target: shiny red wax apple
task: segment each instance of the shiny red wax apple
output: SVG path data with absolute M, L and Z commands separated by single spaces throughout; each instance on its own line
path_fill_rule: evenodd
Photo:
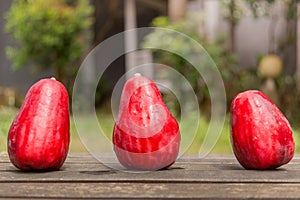
M 34 84 L 27 93 L 19 112 L 11 125 L 8 136 L 8 152 L 11 162 L 18 168 L 25 171 L 28 170 L 40 170 L 44 171 L 57 170 L 62 166 L 67 156 L 69 143 L 69 128 L 70 124 L 69 115 L 69 101 L 68 94 L 64 86 L 53 78 L 49 79 L 43 79 Z
M 114 127 L 113 136 L 114 150 L 118 159 L 122 165 L 129 169 L 144 170 L 156 170 L 166 168 L 173 164 L 178 156 L 180 140 L 180 133 L 178 124 L 174 117 L 171 114 L 164 102 L 156 84 L 151 80 L 139 74 L 135 74 L 134 77 L 128 80 L 125 85 L 122 92 L 119 110 L 119 114 Z
M 231 108 L 231 139 L 233 150 L 237 159 L 244 168 L 249 169 L 274 169 L 289 162 L 292 158 L 294 154 L 294 142 L 292 134 L 292 130 L 288 121 L 285 117 L 272 101 L 260 91 L 250 90 L 239 94 L 233 100 Z

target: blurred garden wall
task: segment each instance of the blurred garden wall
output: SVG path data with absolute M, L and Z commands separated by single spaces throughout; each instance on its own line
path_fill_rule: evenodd
M 284 15 L 285 11 L 281 1 L 277 1 L 268 12 L 269 17 L 265 16 L 254 18 L 250 8 L 243 0 L 238 0 L 237 2 L 241 3 L 242 8 L 242 16 L 237 24 L 235 32 L 236 32 L 235 36 L 236 52 L 238 56 L 238 65 L 245 68 L 252 67 L 257 67 L 257 56 L 269 53 L 269 51 L 280 50 L 280 45 L 287 36 L 287 22 Z M 217 35 L 222 32 L 229 33 L 229 24 L 224 18 L 224 9 L 221 0 L 197 0 L 193 1 L 188 1 L 187 10 L 195 12 L 204 11 L 205 29 L 210 40 L 214 40 Z M 283 51 L 279 52 L 279 55 L 283 61 L 286 73 L 293 74 L 296 69 L 296 41 L 294 44 L 290 46 Z M 296 31 L 296 20 L 288 26 L 292 26 L 292 31 Z M 274 41 L 270 41 L 270 37 L 274 37 Z M 261 12 L 265 12 L 263 9 Z

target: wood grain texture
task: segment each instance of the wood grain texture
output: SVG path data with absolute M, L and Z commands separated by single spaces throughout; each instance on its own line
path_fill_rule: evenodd
M 276 170 L 261 171 L 253 170 L 244 170 L 235 159 L 233 155 L 209 155 L 208 157 L 200 159 L 198 155 L 185 155 L 167 170 L 163 170 L 144 173 L 132 173 L 111 169 L 102 164 L 96 159 L 88 154 L 70 154 L 61 170 L 52 172 L 23 172 L 15 168 L 9 161 L 7 154 L 3 153 L 0 156 L 0 198 L 39 199 L 47 198 L 62 199 L 87 198 L 119 199 L 134 198 L 138 199 L 153 198 L 166 198 L 179 199 L 184 198 L 223 199 L 243 198 L 260 199 L 270 199 L 277 198 L 281 199 L 296 198 L 300 198 L 300 156 L 296 155 L 290 163 Z M 103 155 L 109 157 L 109 155 Z
M 36 183 L 25 184 L 23 183 L 12 183 L 8 184 L 0 183 L 0 198 L 50 198 L 75 199 L 79 197 L 84 198 L 105 198 L 103 199 L 114 198 L 122 199 L 129 198 L 136 198 L 140 199 L 153 198 L 166 198 L 179 199 L 198 198 L 213 199 L 256 198 L 270 198 L 268 199 L 280 198 L 284 199 L 289 198 L 299 198 L 299 192 L 300 184 L 287 184 L 283 185 L 265 184 L 232 184 L 234 183 L 226 184 L 188 183 L 117 183 L 42 183 L 44 184 Z M 18 192 L 15 191 L 17 187 Z

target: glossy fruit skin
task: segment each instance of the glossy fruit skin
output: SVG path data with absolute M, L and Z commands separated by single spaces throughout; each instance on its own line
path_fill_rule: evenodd
M 68 94 L 64 86 L 59 82 L 52 78 L 53 79 L 43 79 L 34 84 L 27 93 L 19 112 L 15 118 L 10 128 L 8 136 L 8 152 L 11 162 L 18 168 L 25 171 L 46 171 L 59 170 L 66 158 L 68 152 L 69 142 L 69 129 L 70 125 L 69 114 L 69 101 Z
M 250 90 L 239 94 L 233 100 L 231 107 L 231 141 L 234 153 L 241 165 L 246 169 L 274 169 L 289 162 L 292 158 L 294 154 L 294 150 L 295 146 L 292 134 L 292 130 L 288 121 L 285 117 L 272 101 L 260 91 Z
M 178 155 L 180 142 L 180 132 L 178 124 L 163 101 L 162 97 L 155 83 L 151 80 L 141 75 L 137 75 L 127 81 L 123 89 L 120 106 L 119 114 L 114 127 L 113 136 L 114 150 L 118 159 L 123 166 L 129 169 L 140 170 L 156 170 L 166 168 L 172 165 L 175 161 Z

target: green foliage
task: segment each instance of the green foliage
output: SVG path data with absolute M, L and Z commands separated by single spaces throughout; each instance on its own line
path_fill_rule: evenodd
M 276 79 L 276 80 L 278 96 L 279 96 L 279 107 L 284 113 L 287 118 L 293 127 L 297 127 L 299 129 L 300 125 L 299 127 L 300 113 L 297 111 L 300 110 L 300 103 L 299 96 L 297 92 L 295 92 L 295 88 L 297 88 L 297 82 L 296 75 L 292 76 L 288 75 L 283 75 Z
M 242 6 L 241 1 L 233 0 L 223 0 L 222 3 L 223 11 L 222 9 L 223 15 L 223 16 L 225 19 L 233 22 L 233 24 L 237 24 L 243 15 L 244 13 Z
M 153 27 L 159 27 L 171 29 L 183 33 L 187 35 L 202 45 L 209 55 L 213 60 L 218 68 L 224 81 L 227 97 L 227 102 L 230 103 L 234 96 L 239 92 L 246 89 L 255 87 L 257 81 L 255 77 L 257 72 L 253 73 L 249 71 L 240 69 L 237 65 L 237 56 L 226 48 L 226 34 L 220 34 L 214 42 L 208 42 L 204 34 L 199 34 L 199 19 L 193 15 L 188 15 L 184 20 L 173 23 L 171 23 L 167 17 L 159 17 L 154 19 L 152 23 Z M 205 83 L 198 71 L 188 62 L 183 58 L 175 54 L 158 49 L 153 50 L 155 61 L 161 63 L 171 66 L 185 77 L 190 83 L 198 97 L 199 103 L 204 109 L 208 104 L 209 106 L 210 98 L 209 93 Z M 151 44 L 157 47 L 162 47 L 162 49 L 170 49 L 171 52 L 181 51 L 185 55 L 191 55 L 197 52 L 200 54 L 203 49 L 193 49 L 182 37 L 178 37 L 178 34 L 173 34 L 167 35 L 159 31 L 154 31 L 147 36 L 142 46 L 146 47 Z M 199 57 L 198 61 L 199 65 L 206 65 L 211 66 L 211 62 L 208 56 L 204 61 L 202 56 Z M 173 84 L 177 84 L 175 80 Z
M 287 10 L 285 14 L 286 19 L 289 20 L 290 20 L 296 17 L 297 15 L 297 13 L 296 4 L 300 2 L 300 0 L 245 0 L 245 1 L 250 7 L 252 11 L 254 17 L 267 16 L 268 16 L 269 12 L 269 8 L 275 3 L 280 1 L 281 2 L 286 6 Z M 263 8 L 265 9 L 262 9 Z
M 274 19 L 270 15 L 270 8 L 276 3 L 281 3 L 285 8 L 285 12 L 281 15 L 285 16 L 285 19 L 287 24 L 285 33 L 284 37 L 279 38 L 278 41 L 270 40 L 270 42 L 277 42 L 277 48 L 275 51 L 277 55 L 281 55 L 281 58 L 285 59 L 289 58 L 290 51 L 287 51 L 289 48 L 294 46 L 296 41 L 296 34 L 294 24 L 289 22 L 297 19 L 297 3 L 300 3 L 300 0 L 246 0 L 246 2 L 250 7 L 252 11 L 253 16 L 257 18 L 260 17 L 270 17 L 270 20 L 274 20 L 276 21 L 276 18 Z M 279 106 L 289 120 L 293 126 L 299 126 L 300 114 L 294 110 L 300 110 L 300 102 L 299 97 L 295 89 L 297 87 L 297 83 L 296 76 L 293 76 L 284 74 L 276 79 L 277 88 L 277 92 L 279 97 Z M 269 28 L 269 37 L 271 40 L 275 33 L 275 28 L 271 26 Z M 260 59 L 264 55 L 258 55 L 258 64 Z
M 37 65 L 41 68 L 47 68 L 54 67 L 56 73 L 57 79 L 63 79 L 67 72 L 68 71 L 72 71 L 71 67 L 71 63 L 75 61 L 81 57 L 87 42 L 90 27 L 93 21 L 89 16 L 92 13 L 93 9 L 86 0 L 14 0 L 10 9 L 5 16 L 7 20 L 6 31 L 11 34 L 17 43 L 17 47 L 13 47 L 11 46 L 7 48 L 7 55 L 13 62 L 13 68 L 16 69 L 22 68 L 26 63 L 33 63 Z

